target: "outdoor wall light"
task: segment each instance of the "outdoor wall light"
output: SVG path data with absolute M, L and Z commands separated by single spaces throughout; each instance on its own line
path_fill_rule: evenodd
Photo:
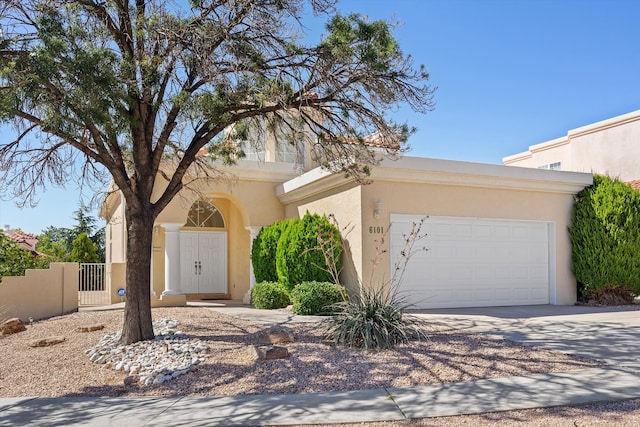
M 373 215 L 375 219 L 379 219 L 381 215 L 381 209 L 383 204 L 381 200 L 379 199 L 377 199 L 375 203 L 376 208 L 375 209 Z

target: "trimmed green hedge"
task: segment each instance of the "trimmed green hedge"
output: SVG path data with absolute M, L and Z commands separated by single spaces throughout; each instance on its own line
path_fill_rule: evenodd
M 628 288 L 636 295 L 640 295 L 640 192 L 616 179 L 596 175 L 592 186 L 586 188 L 577 195 L 572 214 L 572 224 L 569 229 L 572 248 L 572 265 L 573 271 L 581 287 L 579 291 L 583 294 L 598 290 L 608 285 L 622 286 Z
M 333 240 L 334 256 L 338 264 L 336 270 L 340 270 L 342 248 L 339 230 L 329 222 L 325 216 L 313 215 L 307 212 L 301 220 L 291 221 L 282 233 L 278 242 L 276 253 L 276 266 L 279 282 L 283 283 L 291 291 L 296 285 L 306 281 L 314 281 L 325 282 L 332 281 L 332 275 L 328 270 L 323 252 L 318 248 L 318 237 L 319 233 L 330 236 Z
M 292 313 L 304 315 L 331 314 L 331 310 L 330 306 L 344 300 L 346 295 L 346 290 L 342 286 L 327 282 L 317 282 L 304 282 L 295 286 L 291 293 L 291 299 L 293 306 Z
M 255 308 L 262 309 L 274 309 L 287 307 L 290 303 L 290 299 L 288 291 L 282 284 L 275 282 L 261 282 L 254 286 L 251 291 L 251 303 Z

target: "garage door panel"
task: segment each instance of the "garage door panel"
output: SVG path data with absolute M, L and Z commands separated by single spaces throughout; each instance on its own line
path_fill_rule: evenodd
M 426 239 L 418 243 L 428 248 L 428 252 L 420 251 L 409 261 L 400 290 L 407 293 L 413 303 L 422 308 L 466 307 L 504 305 L 545 304 L 549 302 L 549 236 L 547 223 L 512 220 L 500 220 L 476 218 L 430 217 L 425 221 L 422 231 L 427 233 Z M 419 222 L 422 216 L 392 215 L 391 250 L 392 264 L 400 259 L 400 251 L 404 249 L 404 236 L 409 233 L 414 222 Z

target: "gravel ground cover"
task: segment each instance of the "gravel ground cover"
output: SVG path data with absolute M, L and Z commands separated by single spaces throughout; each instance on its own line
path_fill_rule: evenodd
M 435 325 L 427 326 L 429 338 L 383 352 L 365 352 L 333 347 L 324 341 L 316 323 L 287 325 L 295 330 L 296 342 L 284 344 L 291 355 L 286 359 L 265 361 L 256 359 L 253 346 L 258 344 L 260 333 L 269 326 L 235 318 L 205 308 L 184 307 L 180 308 L 158 308 L 153 310 L 154 319 L 174 319 L 180 323 L 180 330 L 189 337 L 203 341 L 210 346 L 209 357 L 191 372 L 159 385 L 124 384 L 127 373 L 90 362 L 85 351 L 96 345 L 105 334 L 120 331 L 123 311 L 80 312 L 36 322 L 24 332 L 0 338 L 0 397 L 39 396 L 167 396 L 171 395 L 216 396 L 275 393 L 301 393 L 432 384 L 579 369 L 600 366 L 598 362 L 477 334 L 467 333 Z M 389 423 L 366 424 L 371 426 L 448 425 L 497 425 L 506 420 L 521 424 L 520 418 L 539 423 L 525 425 L 574 425 L 561 423 L 573 416 L 588 421 L 590 411 L 600 413 L 587 407 L 509 412 L 472 417 L 456 417 Z M 34 348 L 27 345 L 31 340 L 62 334 L 66 342 L 49 347 Z M 637 413 L 639 403 L 633 401 L 617 403 L 611 415 L 619 411 L 627 415 Z M 104 324 L 103 330 L 84 333 L 76 332 L 77 327 Z M 552 416 L 559 424 L 542 422 Z M 575 425 L 625 425 L 608 423 Z

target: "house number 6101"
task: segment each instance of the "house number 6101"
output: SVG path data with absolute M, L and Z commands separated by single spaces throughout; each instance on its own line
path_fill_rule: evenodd
M 370 226 L 369 229 L 369 233 L 372 234 L 380 234 L 384 233 L 384 227 L 382 226 Z

